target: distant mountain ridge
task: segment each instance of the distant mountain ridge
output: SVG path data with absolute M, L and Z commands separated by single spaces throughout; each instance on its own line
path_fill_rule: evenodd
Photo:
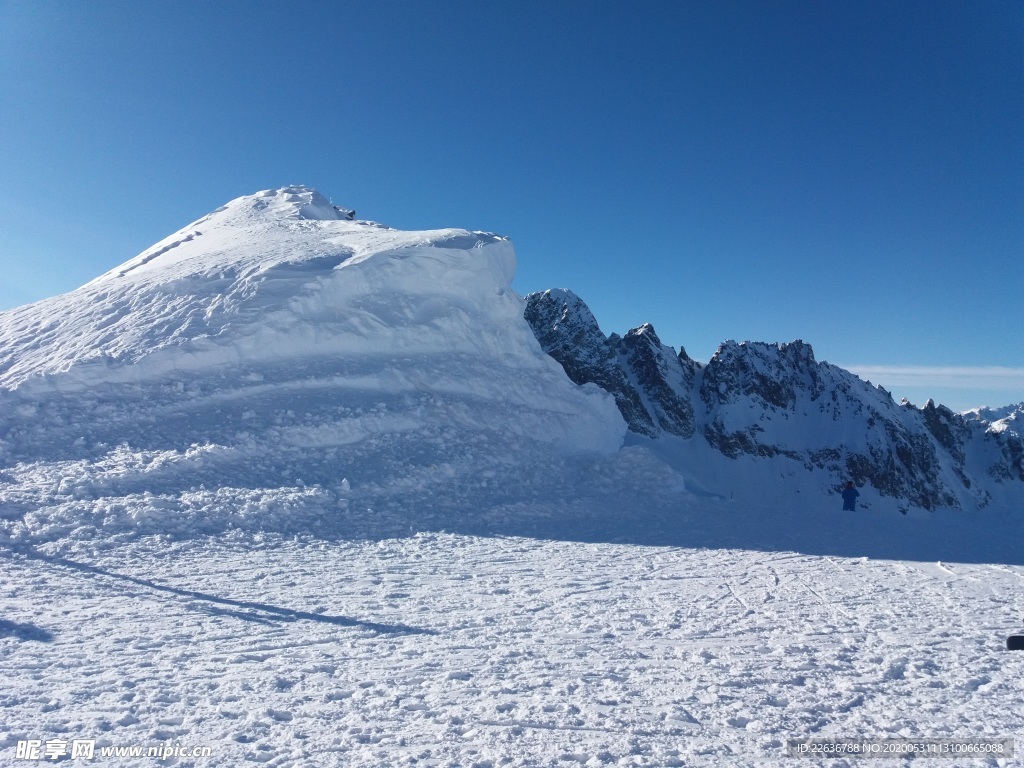
M 969 410 L 962 415 L 970 422 L 976 422 L 985 426 L 987 431 L 1010 434 L 1024 439 L 1024 402 L 996 408 L 980 408 Z
M 784 344 L 725 341 L 707 364 L 701 364 L 661 342 L 652 326 L 644 324 L 622 335 L 604 336 L 588 306 L 572 291 L 561 289 L 528 294 L 525 316 L 543 349 L 560 363 L 576 384 L 594 383 L 612 394 L 631 432 L 649 438 L 704 439 L 708 449 L 727 457 L 752 456 L 788 462 L 829 473 L 837 486 L 847 478 L 916 507 L 985 507 L 997 489 L 1024 482 L 1024 442 L 1009 425 L 1020 424 L 1024 406 L 964 416 L 930 401 L 922 408 L 895 403 L 889 393 L 832 364 L 816 361 L 811 346 L 801 341 Z

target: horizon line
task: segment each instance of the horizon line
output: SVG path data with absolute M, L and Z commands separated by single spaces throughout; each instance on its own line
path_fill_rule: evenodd
M 895 386 L 935 387 L 940 388 L 961 388 L 965 387 L 995 390 L 1024 390 L 1024 367 L 992 366 L 928 366 L 906 365 L 855 365 L 839 365 L 859 377 L 878 383 Z

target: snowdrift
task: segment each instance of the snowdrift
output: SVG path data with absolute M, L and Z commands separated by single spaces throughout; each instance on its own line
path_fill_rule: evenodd
M 312 189 L 292 186 L 235 199 L 73 292 L 0 314 L 0 462 L 25 498 L 14 499 L 8 485 L 5 517 L 45 527 L 60 517 L 64 535 L 77 527 L 135 525 L 141 520 L 187 520 L 198 509 L 223 508 L 229 496 L 263 523 L 279 513 L 258 508 L 267 494 L 282 497 L 272 507 L 334 509 L 348 487 L 399 483 L 411 492 L 450 485 L 465 474 L 492 473 L 514 456 L 540 464 L 577 453 L 609 454 L 621 446 L 626 427 L 609 396 L 594 385 L 576 386 L 540 348 L 523 318 L 524 300 L 511 290 L 516 255 L 506 237 L 457 229 L 408 232 L 353 218 Z M 181 494 L 199 492 L 201 485 L 227 495 L 205 505 Z M 135 492 L 163 495 L 162 499 L 135 498 Z
M 442 403 L 415 410 L 416 423 L 460 421 L 467 426 L 514 432 L 576 450 L 612 451 L 620 445 L 624 426 L 598 388 L 574 387 L 538 346 L 522 317 L 523 300 L 510 289 L 516 260 L 509 240 L 492 234 L 453 229 L 406 233 L 372 223 L 351 221 L 314 190 L 293 186 L 239 198 L 160 242 L 133 259 L 71 293 L 0 314 L 0 383 L 10 404 L 44 397 L 49 393 L 84 392 L 112 384 L 162 391 L 198 388 L 221 403 L 248 398 L 277 386 L 375 392 L 388 399 L 441 397 Z M 345 422 L 333 434 L 322 424 L 308 440 L 351 442 L 354 425 Z M 381 431 L 388 420 L 397 428 L 408 419 L 394 414 L 362 433 Z

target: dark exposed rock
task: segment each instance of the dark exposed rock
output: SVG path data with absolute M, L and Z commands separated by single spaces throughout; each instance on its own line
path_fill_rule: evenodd
M 690 396 L 699 366 L 688 358 L 676 354 L 672 348 L 663 345 L 651 325 L 645 324 L 628 332 L 622 339 L 617 341 L 620 363 L 632 377 L 652 418 L 663 431 L 681 437 L 691 437 L 695 430 L 694 412 Z
M 961 465 L 964 460 L 964 446 L 970 435 L 970 430 L 963 417 L 942 405 L 936 406 L 933 401 L 929 399 L 921 411 L 925 424 L 929 431 L 942 447 L 946 449 Z
M 1015 435 L 1008 435 L 1000 433 L 993 434 L 989 433 L 990 437 L 998 444 L 1003 461 L 993 464 L 989 470 L 991 476 L 999 480 L 1008 481 L 1018 480 L 1024 482 L 1024 440 Z
M 592 313 L 579 297 L 567 290 L 550 290 L 528 295 L 524 316 L 545 352 L 562 365 L 570 379 L 577 384 L 594 383 L 612 395 L 630 430 L 652 437 L 659 433 L 653 419 L 644 406 L 639 393 L 629 381 L 624 370 L 618 365 L 616 344 L 609 341 L 601 331 Z
M 708 443 L 725 455 L 731 458 L 737 458 L 742 455 L 755 455 L 768 458 L 781 455 L 796 460 L 802 459 L 799 453 L 762 442 L 757 439 L 757 433 L 764 431 L 759 427 L 753 425 L 744 430 L 739 430 L 728 432 L 718 419 L 704 426 L 703 434 Z
M 766 407 L 792 409 L 796 401 L 797 392 L 802 390 L 810 393 L 813 400 L 821 395 L 823 387 L 811 347 L 800 340 L 788 344 L 738 343 L 729 341 L 722 344 L 707 366 L 700 392 L 701 398 L 710 409 L 717 404 L 730 404 L 745 396 L 752 397 Z

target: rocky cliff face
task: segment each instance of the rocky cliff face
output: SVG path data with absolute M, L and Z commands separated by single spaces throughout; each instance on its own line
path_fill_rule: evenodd
M 605 337 L 584 301 L 570 291 L 559 290 L 528 295 L 525 315 L 543 349 L 556 359 L 576 383 L 594 382 L 613 394 L 630 431 L 654 439 L 669 437 L 704 440 L 708 449 L 734 459 L 745 456 L 798 463 L 808 470 L 826 471 L 837 486 L 847 479 L 919 508 L 986 506 L 991 496 L 991 484 L 1024 483 L 1024 448 L 1015 433 L 991 428 L 981 417 L 966 418 L 930 401 L 922 408 L 895 403 L 889 393 L 836 366 L 817 361 L 807 343 L 774 344 L 726 341 L 705 366 L 661 343 L 651 325 L 643 325 L 624 334 Z
M 682 352 L 677 355 L 672 348 L 661 344 L 652 326 L 644 325 L 628 332 L 624 338 L 613 333 L 609 338 L 602 333 L 595 318 L 585 303 L 570 290 L 558 289 L 528 295 L 525 316 L 545 352 L 561 364 L 570 378 L 577 384 L 594 383 L 612 394 L 630 430 L 651 437 L 667 434 L 690 438 L 696 430 L 691 395 L 699 366 Z

